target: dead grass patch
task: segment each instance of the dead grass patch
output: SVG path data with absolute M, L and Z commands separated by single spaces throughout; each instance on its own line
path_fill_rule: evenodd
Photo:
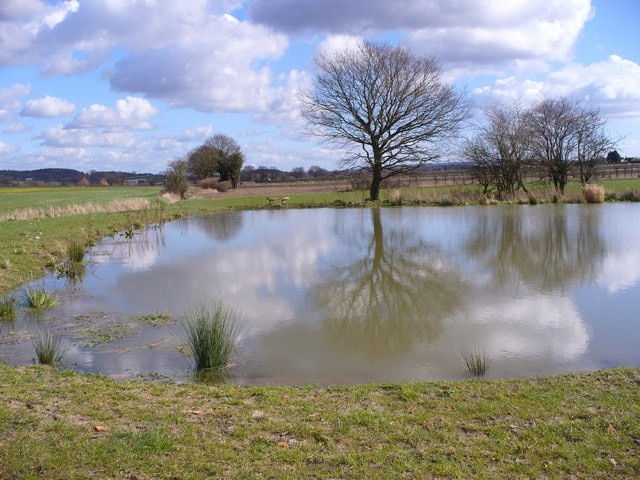
M 51 206 L 46 208 L 29 208 L 17 210 L 0 216 L 0 221 L 17 220 L 30 220 L 48 217 L 52 218 L 68 216 L 101 213 L 112 213 L 128 211 L 146 210 L 152 207 L 151 202 L 145 198 L 129 198 L 125 199 L 112 200 L 106 204 L 85 203 L 87 204 L 74 204 L 56 207 Z
M 603 186 L 594 184 L 588 184 L 582 187 L 582 195 L 587 203 L 603 203 L 605 200 L 605 190 Z

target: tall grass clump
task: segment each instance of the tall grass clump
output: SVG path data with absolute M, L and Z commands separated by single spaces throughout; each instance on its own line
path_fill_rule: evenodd
M 591 184 L 587 184 L 582 187 L 582 194 L 587 203 L 603 203 L 605 200 L 605 190 L 603 186 L 599 185 Z
M 67 257 L 70 262 L 80 263 L 83 261 L 85 253 L 85 246 L 83 242 L 77 239 L 70 239 L 67 246 Z
M 196 371 L 221 371 L 227 367 L 231 356 L 236 346 L 239 334 L 239 314 L 223 305 L 222 299 L 214 305 L 198 305 L 185 315 L 182 325 L 187 351 L 194 359 Z
M 56 293 L 47 291 L 41 287 L 32 287 L 26 289 L 24 293 L 23 305 L 28 308 L 39 311 L 54 308 L 58 303 L 60 298 Z
M 485 375 L 489 366 L 489 358 L 483 350 L 479 349 L 469 349 L 463 348 L 460 352 L 460 356 L 468 373 L 473 376 L 479 377 Z
M 44 365 L 54 366 L 60 363 L 66 351 L 66 347 L 62 345 L 61 337 L 46 329 L 38 332 L 33 341 L 33 345 L 39 364 Z
M 15 319 L 17 312 L 17 303 L 16 299 L 11 297 L 6 299 L 0 300 L 0 320 L 11 321 Z

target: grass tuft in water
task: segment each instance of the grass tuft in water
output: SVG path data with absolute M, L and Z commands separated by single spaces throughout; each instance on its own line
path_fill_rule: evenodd
M 0 320 L 11 321 L 15 319 L 17 312 L 17 302 L 15 298 L 12 297 L 0 300 Z
M 55 307 L 59 301 L 60 297 L 56 293 L 47 291 L 41 287 L 32 287 L 25 290 L 23 302 L 24 306 L 33 310 L 38 310 L 38 311 L 50 309 Z
M 67 348 L 62 345 L 61 337 L 46 329 L 38 332 L 33 341 L 33 346 L 39 363 L 43 365 L 55 366 L 55 365 L 60 363 L 62 358 L 66 352 Z
M 67 246 L 67 255 L 69 262 L 81 263 L 83 261 L 85 253 L 85 244 L 77 239 L 70 239 Z
M 171 315 L 168 311 L 163 311 L 159 312 L 155 310 L 154 312 L 138 317 L 139 321 L 145 324 L 156 326 L 162 326 L 172 322 Z
M 489 358 L 483 350 L 475 348 L 473 349 L 462 348 L 460 352 L 460 356 L 469 374 L 478 377 L 486 375 L 489 365 Z
M 182 326 L 187 351 L 194 359 L 196 371 L 211 370 L 222 370 L 228 366 L 230 357 L 236 346 L 239 333 L 239 315 L 234 311 L 224 306 L 221 299 L 214 305 L 198 305 L 185 315 Z

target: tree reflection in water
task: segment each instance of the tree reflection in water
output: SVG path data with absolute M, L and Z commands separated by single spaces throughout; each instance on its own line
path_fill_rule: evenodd
M 466 253 L 488 271 L 494 287 L 503 288 L 508 286 L 521 285 L 543 292 L 555 292 L 564 290 L 576 283 L 592 280 L 606 254 L 605 242 L 599 229 L 600 219 L 600 210 L 581 206 L 575 215 L 569 215 L 563 210 L 574 206 L 539 206 L 524 215 L 520 207 L 513 207 L 509 212 L 506 208 L 500 211 L 486 210 L 478 217 L 476 227 L 470 230 L 469 239 L 466 244 Z
M 327 312 L 326 326 L 331 340 L 349 350 L 364 350 L 374 357 L 377 351 L 383 351 L 386 357 L 391 353 L 399 354 L 408 351 L 415 342 L 430 342 L 436 339 L 441 332 L 443 319 L 452 314 L 460 306 L 466 287 L 456 269 L 449 266 L 437 246 L 428 244 L 417 234 L 403 227 L 384 229 L 380 208 L 371 208 L 370 212 L 372 225 L 372 231 L 363 228 L 360 235 L 350 237 L 359 256 L 344 265 L 331 265 L 324 273 L 324 278 L 310 293 L 314 304 Z M 349 225 L 343 233 L 343 238 L 349 238 L 348 231 L 352 231 L 354 225 Z

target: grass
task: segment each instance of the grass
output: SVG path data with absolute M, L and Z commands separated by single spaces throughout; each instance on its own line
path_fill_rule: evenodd
M 460 352 L 460 356 L 467 371 L 471 376 L 480 377 L 485 375 L 489 366 L 489 358 L 483 350 L 477 348 L 473 349 L 462 348 Z
M 198 305 L 185 315 L 182 326 L 183 334 L 186 344 L 186 351 L 193 357 L 196 372 L 209 371 L 220 371 L 225 369 L 229 363 L 231 355 L 236 347 L 238 336 L 238 314 L 224 305 L 221 299 L 214 306 L 204 305 Z
M 38 361 L 41 365 L 55 366 L 60 363 L 67 349 L 62 344 L 61 337 L 53 333 L 49 329 L 44 329 L 37 333 L 33 341 L 33 345 Z
M 124 208 L 130 203 L 131 209 L 137 209 L 144 202 L 137 202 L 136 199 L 144 199 L 147 205 L 153 202 L 157 193 L 161 191 L 159 187 L 40 187 L 31 187 L 27 188 L 0 188 L 0 218 L 14 216 L 18 219 L 24 219 L 35 218 L 39 216 L 59 216 L 67 214 L 81 214 L 94 213 L 101 209 L 105 211 L 114 211 L 120 208 Z
M 40 311 L 54 308 L 59 301 L 60 297 L 54 292 L 50 292 L 41 287 L 29 287 L 24 291 L 23 304 L 25 307 L 33 310 Z
M 99 479 L 296 478 L 445 478 L 449 479 L 532 478 L 636 478 L 640 467 L 640 405 L 636 399 L 640 384 L 640 370 L 624 369 L 517 380 L 478 380 L 339 387 L 248 387 L 221 385 L 125 382 L 39 367 L 12 368 L 0 364 L 0 429 L 3 438 L 0 453 L 0 478 L 95 478 Z

